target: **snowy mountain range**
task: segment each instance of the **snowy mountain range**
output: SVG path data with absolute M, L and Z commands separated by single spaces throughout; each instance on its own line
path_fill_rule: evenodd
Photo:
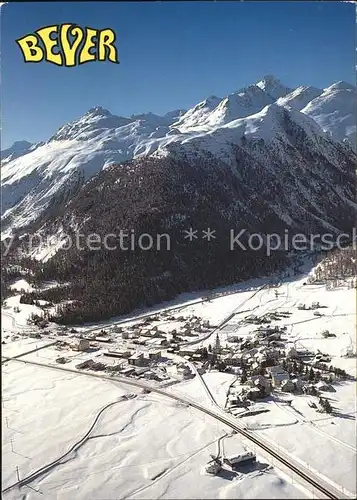
M 2 166 L 10 161 L 15 159 L 29 152 L 34 149 L 35 145 L 27 141 L 16 141 L 11 147 L 1 151 Z
M 2 239 L 10 235 L 14 229 L 25 228 L 45 214 L 65 205 L 91 177 L 112 165 L 143 157 L 165 158 L 172 155 L 195 159 L 209 154 L 219 161 L 238 169 L 236 149 L 248 143 L 257 161 L 261 160 L 269 171 L 275 167 L 266 161 L 267 148 L 279 152 L 289 165 L 296 152 L 297 140 L 291 129 L 299 130 L 309 141 L 310 153 L 321 157 L 336 166 L 342 154 L 344 162 L 355 161 L 356 115 L 356 87 L 344 82 L 338 82 L 325 89 L 318 89 L 304 86 L 293 89 L 286 87 L 275 77 L 269 75 L 255 84 L 239 90 L 223 98 L 212 96 L 188 110 L 176 110 L 161 117 L 151 113 L 126 117 L 117 116 L 100 107 L 93 108 L 80 118 L 63 126 L 46 142 L 33 145 L 25 141 L 17 142 L 10 148 L 1 152 L 2 162 L 1 172 L 2 200 Z M 299 142 L 299 155 L 303 145 Z

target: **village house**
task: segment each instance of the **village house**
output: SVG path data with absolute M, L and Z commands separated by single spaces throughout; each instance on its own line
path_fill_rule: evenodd
M 295 387 L 293 382 L 291 381 L 293 380 L 286 379 L 288 380 L 283 380 L 281 383 L 281 390 L 284 392 L 293 392 Z
M 271 390 L 271 381 L 267 378 L 261 375 L 253 375 L 249 377 L 249 385 L 252 387 L 257 387 L 257 385 L 259 385 L 265 389 L 265 390 L 270 392 Z
M 228 403 L 229 407 L 244 407 L 246 408 L 248 406 L 246 401 L 244 401 L 238 393 L 233 393 L 228 395 Z
M 312 395 L 316 396 L 318 394 L 318 390 L 316 388 L 314 384 L 304 384 L 303 387 L 303 393 L 308 395 Z
M 278 372 L 272 373 L 272 383 L 273 387 L 279 387 L 285 381 L 289 380 L 289 373 L 283 370 L 280 372 Z
M 197 347 L 188 347 L 190 346 L 186 347 L 180 348 L 179 354 L 182 356 L 191 356 L 197 352 Z
M 180 364 L 176 365 L 177 374 L 181 376 L 181 377 L 185 379 L 192 378 L 193 376 L 193 375 L 190 369 L 187 365 L 183 364 Z
M 240 466 L 244 466 L 248 464 L 256 462 L 256 457 L 255 453 L 251 452 L 245 452 L 240 455 L 236 455 L 226 456 L 224 459 L 224 463 L 228 464 L 233 470 L 233 468 L 237 468 Z
M 239 342 L 239 338 L 240 337 L 236 336 L 232 335 L 234 336 L 228 336 L 227 338 L 227 342 L 233 343 L 237 343 Z
M 303 388 L 304 383 L 300 377 L 295 377 L 297 378 L 292 378 L 291 380 L 294 385 L 294 387 L 296 391 L 301 392 Z
M 214 458 L 212 460 L 208 462 L 205 469 L 208 474 L 216 475 L 220 471 L 222 467 L 220 459 Z
M 135 344 L 142 345 L 146 345 L 147 339 L 146 337 L 140 336 L 132 342 Z
M 88 359 L 81 363 L 76 365 L 76 368 L 79 369 L 89 369 L 97 371 L 105 370 L 106 366 L 104 363 L 96 362 L 92 359 Z
M 318 353 L 317 353 L 315 357 L 315 361 L 325 363 L 327 363 L 331 361 L 331 357 L 327 354 L 325 354 L 320 352 Z
M 274 334 L 279 334 L 279 329 L 276 327 L 271 327 L 267 326 L 269 327 L 261 327 L 257 329 L 255 333 L 258 338 L 262 338 L 270 336 Z
M 260 398 L 261 398 L 262 394 L 260 389 L 256 387 L 252 388 L 250 388 L 245 395 L 246 398 L 250 400 L 254 401 Z
M 289 373 L 284 370 L 281 366 L 275 365 L 277 366 L 273 366 L 267 367 L 267 371 L 270 375 L 272 380 L 272 383 L 273 387 L 280 387 L 282 383 L 290 378 Z
M 111 343 L 112 341 L 112 339 L 106 334 L 102 334 L 95 337 L 95 341 L 103 343 Z
M 309 358 L 313 356 L 315 354 L 307 349 L 303 348 L 301 349 L 297 349 L 296 352 L 298 358 Z
M 37 332 L 32 332 L 29 334 L 29 338 L 32 338 L 37 339 L 42 338 L 41 334 Z
M 250 356 L 245 359 L 245 363 L 249 366 L 250 366 L 255 363 L 255 361 L 254 357 Z
M 151 332 L 153 331 L 149 328 L 144 328 L 140 330 L 140 337 L 152 337 L 155 332 Z
M 127 367 L 122 369 L 121 368 L 120 372 L 122 375 L 127 376 L 131 375 L 135 370 L 135 369 L 131 367 Z
M 155 338 L 148 338 L 146 341 L 146 346 L 150 347 L 148 348 L 157 347 L 159 344 L 160 346 L 160 342 L 159 339 Z
M 263 352 L 258 352 L 254 357 L 256 361 L 254 362 L 257 363 L 259 367 L 262 363 L 266 362 L 268 358 L 267 354 L 264 350 Z
M 259 352 L 257 348 L 252 348 L 248 350 L 247 350 L 244 352 L 242 357 L 245 359 L 252 357 L 252 358 Z
M 277 341 L 281 339 L 281 333 L 279 332 L 275 333 L 273 333 L 268 335 L 267 337 L 268 341 Z
M 252 372 L 256 373 L 260 371 L 261 370 L 261 366 L 259 362 L 255 361 L 251 364 L 251 368 Z
M 143 364 L 144 358 L 143 353 L 136 353 L 129 357 L 128 359 L 128 363 L 135 366 L 139 366 Z
M 296 359 L 298 357 L 296 349 L 293 347 L 292 347 L 286 350 L 286 357 L 289 359 Z
M 271 385 L 268 385 L 264 383 L 262 384 L 259 379 L 254 382 L 254 387 L 258 388 L 260 390 L 261 396 L 261 397 L 265 397 L 263 396 L 270 394 L 271 390 Z
M 240 355 L 232 354 L 228 354 L 224 356 L 223 355 L 222 360 L 226 365 L 231 366 L 241 366 L 242 361 Z
M 336 392 L 335 388 L 330 384 L 328 384 L 322 380 L 315 384 L 315 386 L 318 391 L 331 392 Z
M 159 380 L 159 379 L 158 375 L 151 371 L 148 371 L 143 374 L 143 375 L 146 380 Z
M 242 375 L 243 371 L 242 368 L 234 366 L 231 365 L 230 368 L 231 373 L 235 374 L 236 375 Z
M 83 339 L 77 339 L 73 342 L 72 347 L 73 350 L 81 351 L 85 351 L 89 349 L 90 347 L 90 343 L 88 339 Z
M 149 368 L 145 367 L 139 367 L 135 369 L 133 373 L 133 376 L 136 376 L 140 378 L 144 377 L 147 372 L 149 372 Z
M 153 352 L 149 352 L 149 359 L 152 360 L 157 360 L 161 358 L 161 351 L 151 351 Z
M 129 358 L 131 355 L 131 351 L 129 350 L 120 350 L 116 351 L 112 350 L 108 350 L 108 351 L 104 353 L 105 356 L 123 358 Z
M 91 367 L 93 363 L 93 361 L 91 358 L 90 360 L 86 360 L 76 365 L 75 366 L 76 369 L 83 369 Z
M 115 333 L 122 333 L 123 329 L 124 328 L 118 325 L 114 325 L 112 328 L 112 331 Z

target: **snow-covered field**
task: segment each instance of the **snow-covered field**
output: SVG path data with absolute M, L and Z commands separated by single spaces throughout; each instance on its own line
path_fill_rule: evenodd
M 114 382 L 92 379 L 83 375 L 60 373 L 50 368 L 36 367 L 10 360 L 3 369 L 3 489 L 17 481 L 17 466 L 21 478 L 54 461 L 52 466 L 19 491 L 15 488 L 4 494 L 3 498 L 31 500 L 41 496 L 49 500 L 55 499 L 144 498 L 274 498 L 306 498 L 305 492 L 290 484 L 289 479 L 281 476 L 262 459 L 260 465 L 261 469 L 234 476 L 227 471 L 216 477 L 205 474 L 202 469 L 212 454 L 217 455 L 219 438 L 229 433 L 229 429 L 202 413 L 156 395 L 138 395 L 135 399 L 123 400 L 122 396 L 128 392 L 128 388 Z M 82 438 L 87 434 L 100 410 L 111 404 L 102 413 L 86 440 Z M 244 452 L 244 445 L 235 437 L 235 453 Z

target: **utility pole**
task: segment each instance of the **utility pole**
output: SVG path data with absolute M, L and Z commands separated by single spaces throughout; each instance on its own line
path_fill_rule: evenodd
M 17 476 L 18 481 L 20 482 L 20 479 L 19 468 L 20 467 L 16 466 L 16 470 Z
M 8 417 L 5 417 L 5 420 L 7 428 L 9 427 L 8 422 Z
M 11 447 L 12 452 L 14 452 L 13 445 L 13 440 L 11 437 L 10 441 Z

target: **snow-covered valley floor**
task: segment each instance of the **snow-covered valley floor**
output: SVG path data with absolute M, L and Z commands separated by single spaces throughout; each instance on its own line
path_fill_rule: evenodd
M 210 458 L 210 454 L 217 455 L 218 439 L 230 433 L 230 429 L 199 412 L 153 394 L 140 395 L 132 399 L 122 399 L 129 389 L 117 383 L 91 379 L 83 375 L 59 373 L 49 368 L 42 368 L 9 361 L 3 369 L 3 489 L 17 481 L 17 466 L 21 478 L 54 461 L 53 466 L 19 491 L 15 488 L 4 494 L 3 498 L 17 499 L 22 498 L 71 499 L 164 498 L 267 498 L 306 498 L 304 492 L 294 486 L 262 460 L 260 469 L 236 477 L 227 473 L 214 477 L 203 473 L 202 468 Z M 245 448 L 237 437 L 232 437 L 236 454 Z M 86 439 L 82 440 L 92 425 L 101 409 L 106 407 Z M 79 446 L 66 455 L 76 442 Z M 61 457 L 60 463 L 55 461 Z
M 227 437 L 232 431 L 222 423 L 201 412 L 154 393 L 144 394 L 140 389 L 111 380 L 90 377 L 83 374 L 56 370 L 55 358 L 59 353 L 52 347 L 45 347 L 52 339 L 8 338 L 16 333 L 30 329 L 25 320 L 35 306 L 20 305 L 21 312 L 14 314 L 13 309 L 19 302 L 19 295 L 11 298 L 2 312 L 4 345 L 3 356 L 19 356 L 25 363 L 11 359 L 2 365 L 3 383 L 3 449 L 2 490 L 21 479 L 45 467 L 28 485 L 11 489 L 3 494 L 4 499 L 89 500 L 135 498 L 307 498 L 313 494 L 257 452 L 258 466 L 244 473 L 234 473 L 226 469 L 214 477 L 203 472 L 211 455 L 216 455 L 221 447 L 229 446 L 237 454 L 243 452 L 247 444 L 237 435 Z M 233 310 L 237 313 L 219 331 L 221 345 L 226 344 L 229 335 L 249 336 L 253 325 L 243 324 L 240 318 L 253 313 L 258 316 L 278 310 L 290 311 L 290 316 L 282 321 L 286 328 L 286 343 L 291 346 L 329 353 L 332 364 L 356 376 L 356 358 L 344 356 L 348 349 L 356 350 L 355 326 L 356 302 L 355 290 L 347 287 L 329 290 L 323 285 L 304 285 L 307 276 L 287 279 L 276 288 L 262 288 L 263 282 L 250 286 L 239 285 L 234 292 L 209 301 L 198 302 L 184 308 L 185 314 L 194 314 L 218 326 Z M 327 394 L 334 409 L 332 414 L 319 413 L 309 406 L 310 396 L 289 394 L 290 405 L 286 395 L 275 391 L 270 398 L 254 403 L 254 408 L 268 410 L 263 413 L 237 417 L 246 427 L 278 446 L 327 482 L 353 499 L 356 492 L 356 381 L 345 381 L 334 385 L 335 392 Z M 228 390 L 236 381 L 236 375 L 213 370 L 165 388 L 169 392 L 194 399 L 202 405 L 225 407 Z M 298 310 L 298 304 L 318 301 L 324 305 L 322 317 L 314 316 L 311 310 Z M 182 313 L 184 309 L 170 312 L 172 319 L 166 321 L 167 331 Z M 197 343 L 207 346 L 215 341 L 209 333 Z M 320 333 L 327 328 L 335 337 L 323 338 Z M 101 325 L 80 328 L 82 332 L 100 329 Z M 124 398 L 129 393 L 137 395 L 132 398 Z M 116 347 L 120 347 L 121 339 L 119 334 Z M 30 363 L 37 362 L 47 366 L 37 366 Z M 71 361 L 68 366 L 75 369 Z

